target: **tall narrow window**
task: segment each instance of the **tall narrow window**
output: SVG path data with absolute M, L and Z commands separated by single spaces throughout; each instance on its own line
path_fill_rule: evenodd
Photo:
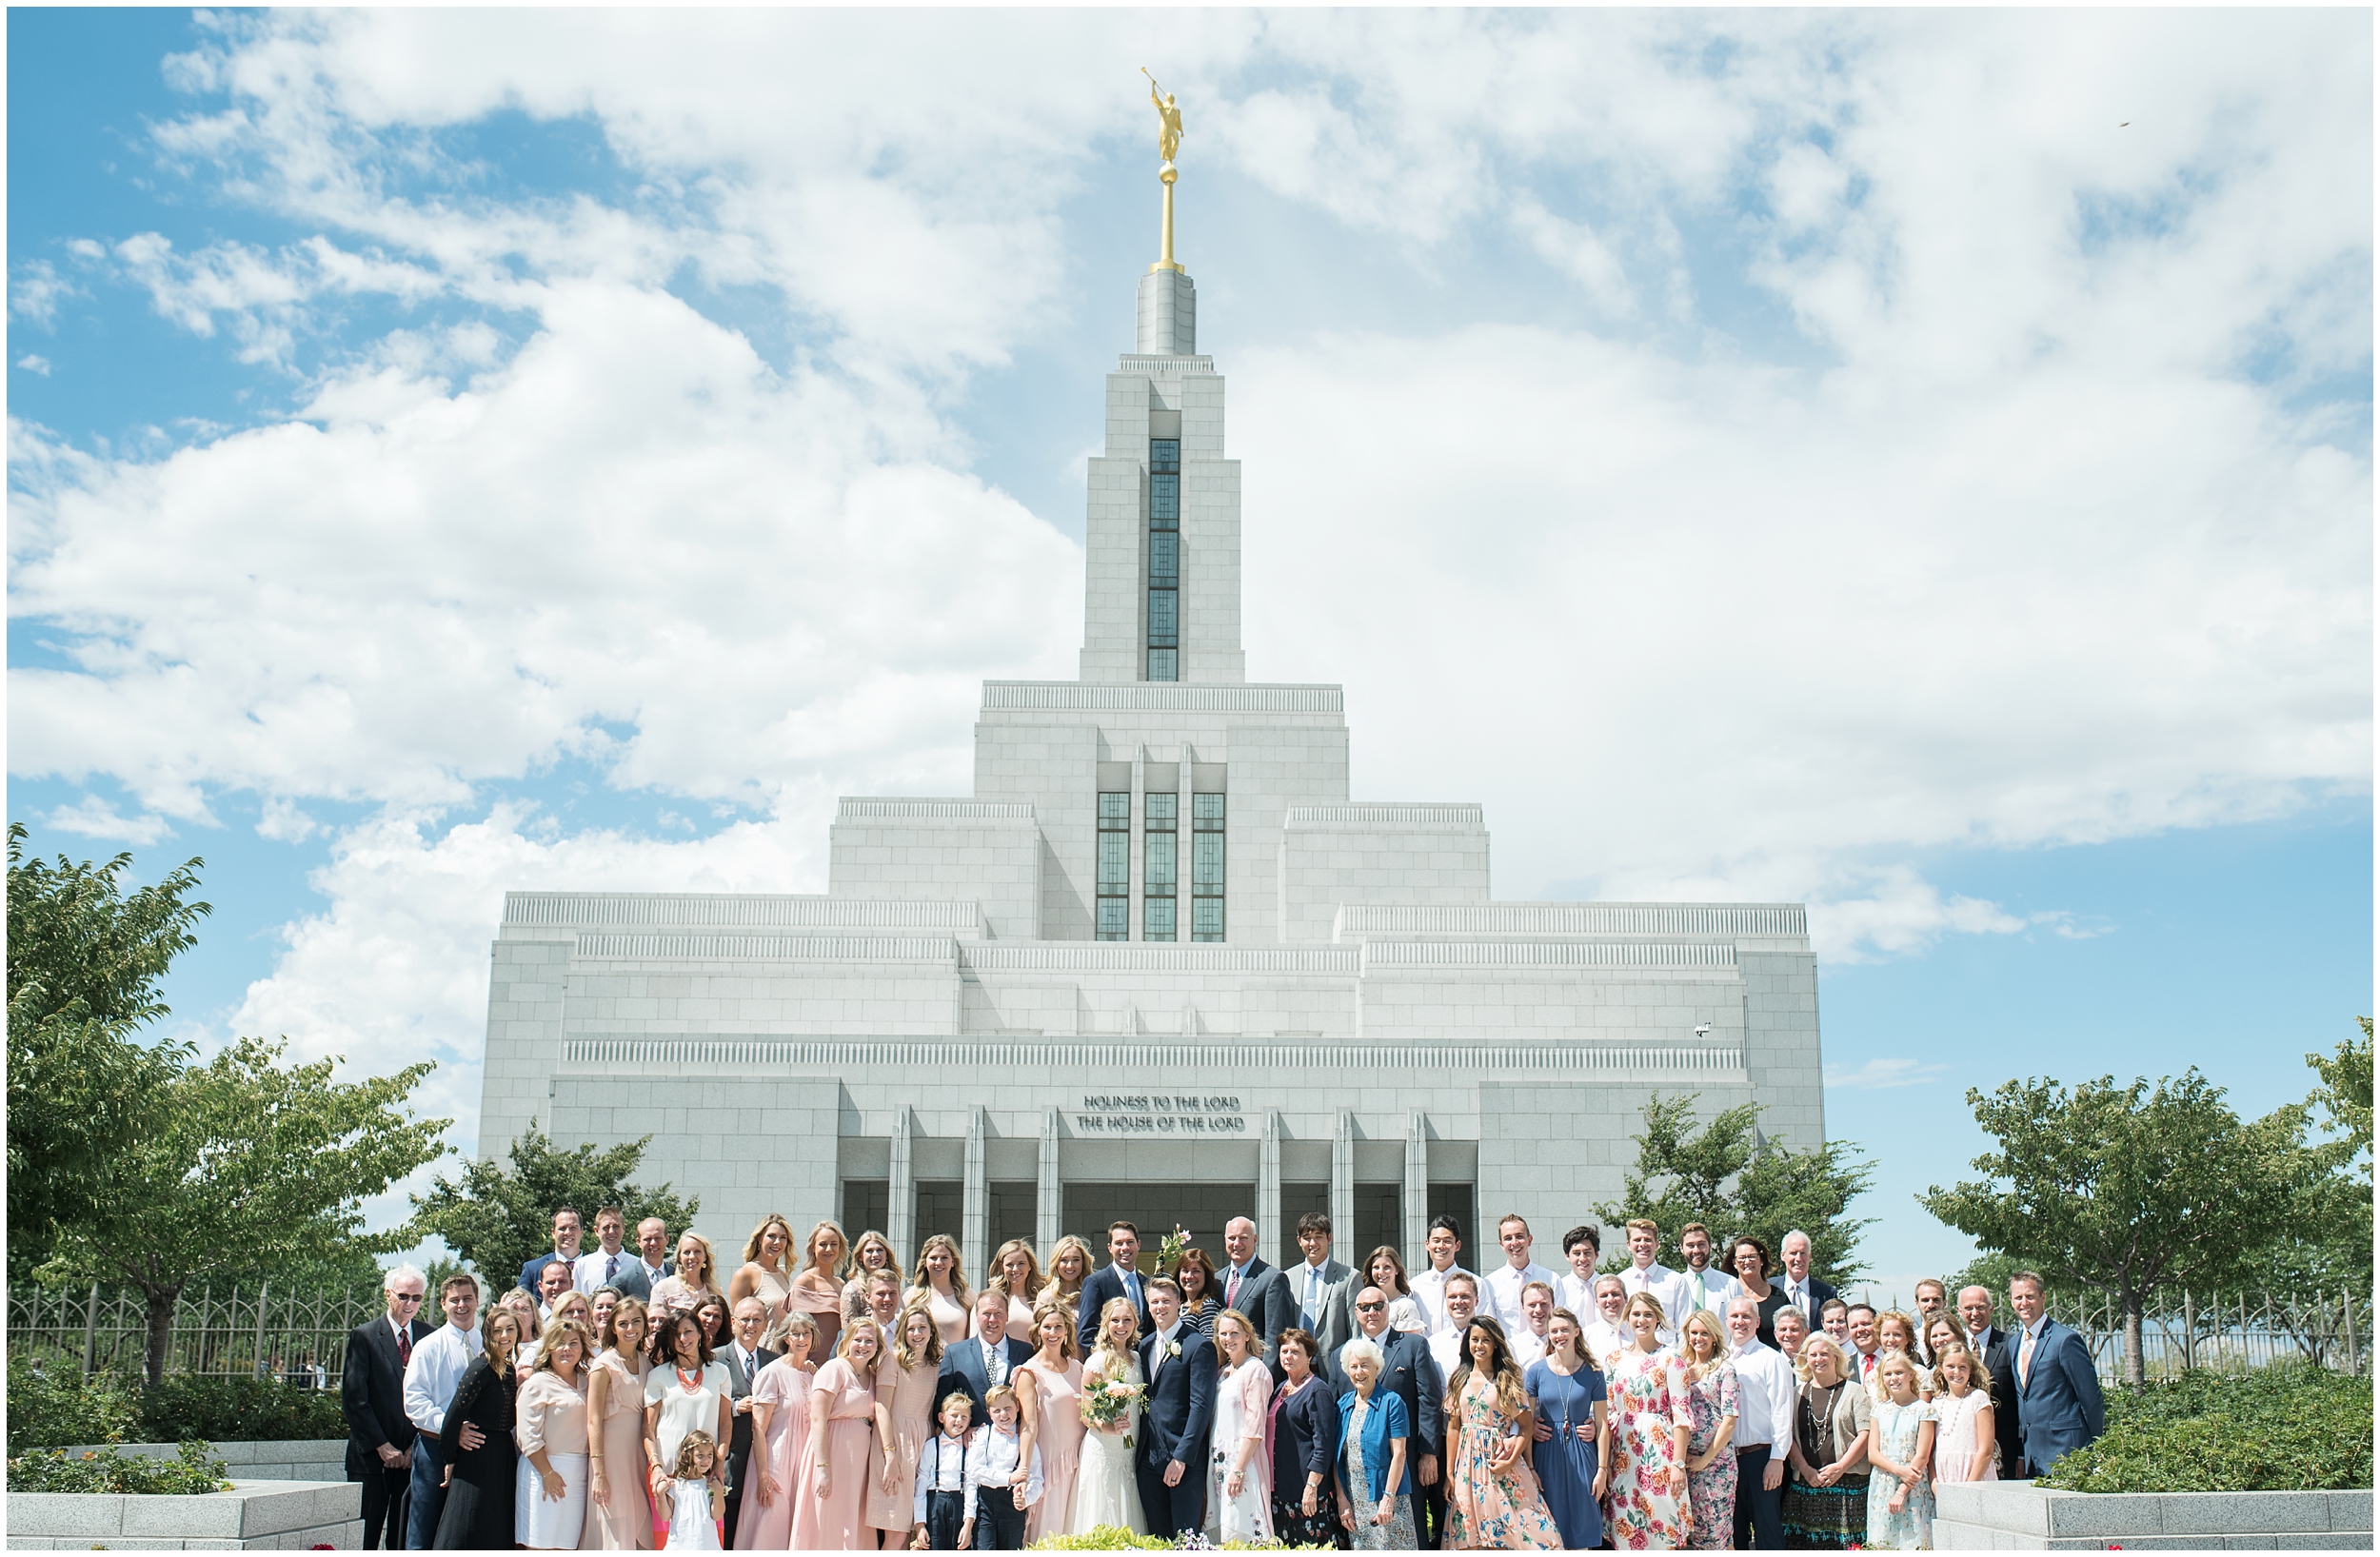
M 1221 794 L 1195 794 L 1192 873 L 1193 942 L 1220 942 L 1224 941 L 1225 833 L 1225 796 Z
M 1147 592 L 1147 680 L 1153 682 L 1179 680 L 1180 475 L 1180 440 L 1153 439 L 1150 445 L 1149 559 Z
M 1178 795 L 1151 792 L 1144 798 L 1143 940 L 1154 942 L 1172 942 L 1177 939 L 1178 825 Z
M 1129 939 L 1130 794 L 1110 792 L 1099 794 L 1097 873 L 1097 939 L 1103 941 L 1121 941 Z

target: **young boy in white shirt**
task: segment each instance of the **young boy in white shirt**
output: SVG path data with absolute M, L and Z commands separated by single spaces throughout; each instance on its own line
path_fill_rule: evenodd
M 976 1549 L 1022 1549 L 1026 1509 L 1043 1492 L 1039 1449 L 1023 1450 L 1018 1429 L 1019 1408 L 1014 1390 L 1003 1383 L 985 1390 L 985 1409 L 991 1421 L 970 1438 L 965 1458 L 965 1481 L 969 1498 L 967 1522 L 961 1534 L 961 1547 L 971 1546 L 979 1520 L 992 1537 Z

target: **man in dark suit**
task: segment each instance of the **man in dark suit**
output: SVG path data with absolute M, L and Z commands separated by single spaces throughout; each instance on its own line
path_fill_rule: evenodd
M 746 1296 L 736 1306 L 732 1317 L 733 1341 L 717 1355 L 728 1368 L 731 1383 L 732 1423 L 726 1480 L 725 1547 L 733 1550 L 743 1489 L 752 1449 L 751 1387 L 760 1370 L 778 1359 L 778 1353 L 759 1346 L 768 1321 L 767 1306 L 759 1296 Z
M 2041 1475 L 2065 1454 L 2088 1445 L 2105 1429 L 2104 1400 L 2089 1348 L 2076 1331 L 2046 1317 L 2043 1278 L 2028 1271 L 2011 1277 L 2010 1297 L 2021 1324 L 2013 1342 L 2013 1365 L 2018 1382 L 2026 1477 Z
M 364 1549 L 379 1549 L 385 1529 L 389 1549 L 404 1549 L 412 1446 L 416 1431 L 406 1414 L 403 1393 L 404 1373 L 414 1345 L 434 1333 L 437 1327 L 419 1319 L 427 1286 L 423 1272 L 402 1264 L 384 1277 L 385 1315 L 356 1328 L 348 1338 L 342 1378 L 342 1408 L 351 1432 L 346 1458 L 346 1479 L 363 1484 Z
M 1415 1501 L 1417 1532 L 1424 1549 L 1438 1549 L 1444 1502 L 1440 1470 L 1444 1382 L 1424 1335 L 1390 1330 L 1387 1320 L 1388 1298 L 1378 1288 L 1365 1287 L 1355 1295 L 1355 1317 L 1360 1339 L 1368 1340 L 1381 1351 L 1383 1362 L 1375 1389 L 1394 1394 L 1403 1401 L 1412 1440 L 1407 1449 L 1420 1495 Z M 1342 1364 L 1347 1348 L 1344 1343 L 1330 1359 L 1330 1385 L 1341 1397 L 1355 1388 Z
M 1258 1231 L 1252 1219 L 1238 1216 L 1227 1223 L 1222 1236 L 1230 1264 L 1215 1277 L 1224 1307 L 1241 1311 L 1256 1328 L 1266 1363 L 1275 1361 L 1279 1334 L 1295 1323 L 1296 1310 L 1281 1271 L 1258 1255 Z
M 558 1260 L 573 1270 L 574 1280 L 582 1231 L 580 1213 L 571 1207 L 557 1209 L 552 1221 L 553 1250 L 524 1263 L 518 1283 L 521 1289 L 534 1295 L 540 1292 L 540 1279 L 545 1267 Z
M 1970 1350 L 1975 1353 L 1991 1378 L 1990 1400 L 1994 1415 L 1994 1429 L 1998 1451 L 1998 1476 L 2004 1480 L 2015 1480 L 2023 1458 L 2020 1406 L 2014 1371 L 2014 1356 L 2006 1332 L 1992 1324 L 1993 1303 L 1989 1290 L 1980 1286 L 1970 1286 L 1958 1292 L 1958 1310 Z
M 1801 1310 L 1813 1333 L 1821 1329 L 1822 1310 L 1825 1304 L 1837 1298 L 1838 1293 L 1831 1285 L 1811 1275 L 1812 1241 L 1805 1232 L 1795 1230 L 1787 1233 L 1781 1242 L 1780 1256 L 1785 1269 L 1775 1284 L 1783 1290 L 1788 1303 Z
M 1110 1225 L 1107 1237 L 1112 1265 L 1092 1273 L 1085 1281 L 1078 1300 L 1078 1346 L 1082 1356 L 1088 1358 L 1098 1345 L 1101 1313 L 1107 1302 L 1121 1295 L 1134 1300 L 1140 1334 L 1145 1335 L 1150 1328 L 1150 1312 L 1146 1296 L 1146 1281 L 1135 1269 L 1140 1244 L 1136 1225 L 1121 1220 Z
M 1180 1289 L 1171 1278 L 1158 1277 L 1149 1282 L 1150 1334 L 1140 1346 L 1140 1362 L 1148 1389 L 1144 1418 L 1135 1454 L 1136 1473 L 1143 1513 L 1151 1533 L 1170 1540 L 1181 1532 L 1200 1528 L 1218 1371 L 1214 1343 L 1180 1320 Z
M 972 1333 L 945 1349 L 934 1396 L 937 1406 L 954 1390 L 965 1393 L 972 1403 L 970 1431 L 989 1421 L 984 1403 L 985 1391 L 995 1384 L 1012 1384 L 1017 1370 L 1031 1360 L 1036 1350 L 1022 1341 L 1006 1339 L 1007 1299 L 1002 1292 L 986 1290 L 975 1296 Z M 983 1336 L 995 1337 L 987 1345 Z

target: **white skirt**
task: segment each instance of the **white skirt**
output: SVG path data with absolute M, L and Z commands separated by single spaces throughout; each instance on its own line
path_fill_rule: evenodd
M 548 1452 L 548 1462 L 565 1482 L 565 1494 L 559 1501 L 546 1496 L 535 1465 L 526 1455 L 520 1459 L 516 1486 L 515 1524 L 518 1541 L 529 1547 L 575 1549 L 579 1547 L 587 1512 L 589 1455 Z

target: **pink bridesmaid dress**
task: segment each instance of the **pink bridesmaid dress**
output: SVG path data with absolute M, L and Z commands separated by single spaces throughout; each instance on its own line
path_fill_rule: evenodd
M 1082 1370 L 1078 1362 L 1067 1361 L 1063 1373 L 1053 1372 L 1037 1360 L 1020 1370 L 1020 1380 L 1029 1379 L 1036 1392 L 1036 1446 L 1041 1462 L 1044 1491 L 1040 1500 L 1028 1508 L 1025 1538 L 1028 1545 L 1050 1535 L 1068 1533 L 1068 1514 L 1084 1429 L 1081 1415 Z
M 829 1493 L 823 1501 L 815 1492 L 816 1458 L 805 1434 L 796 1463 L 797 1487 L 791 1536 L 793 1550 L 875 1550 L 876 1535 L 864 1523 L 867 1473 L 874 1443 L 873 1423 L 875 1397 L 873 1380 L 859 1373 L 846 1359 L 835 1358 L 823 1365 L 814 1377 L 810 1410 L 813 1428 L 823 1404 L 828 1424 L 823 1447 L 829 1472 Z
M 753 1445 L 753 1461 L 744 1490 L 736 1544 L 738 1549 L 783 1550 L 790 1548 L 797 1489 L 798 1460 L 809 1438 L 809 1407 L 815 1373 L 782 1359 L 764 1368 L 752 1385 L 752 1399 L 771 1409 L 765 1444 Z M 774 1502 L 764 1507 L 758 1497 L 759 1468 L 764 1456 L 779 1489 Z

